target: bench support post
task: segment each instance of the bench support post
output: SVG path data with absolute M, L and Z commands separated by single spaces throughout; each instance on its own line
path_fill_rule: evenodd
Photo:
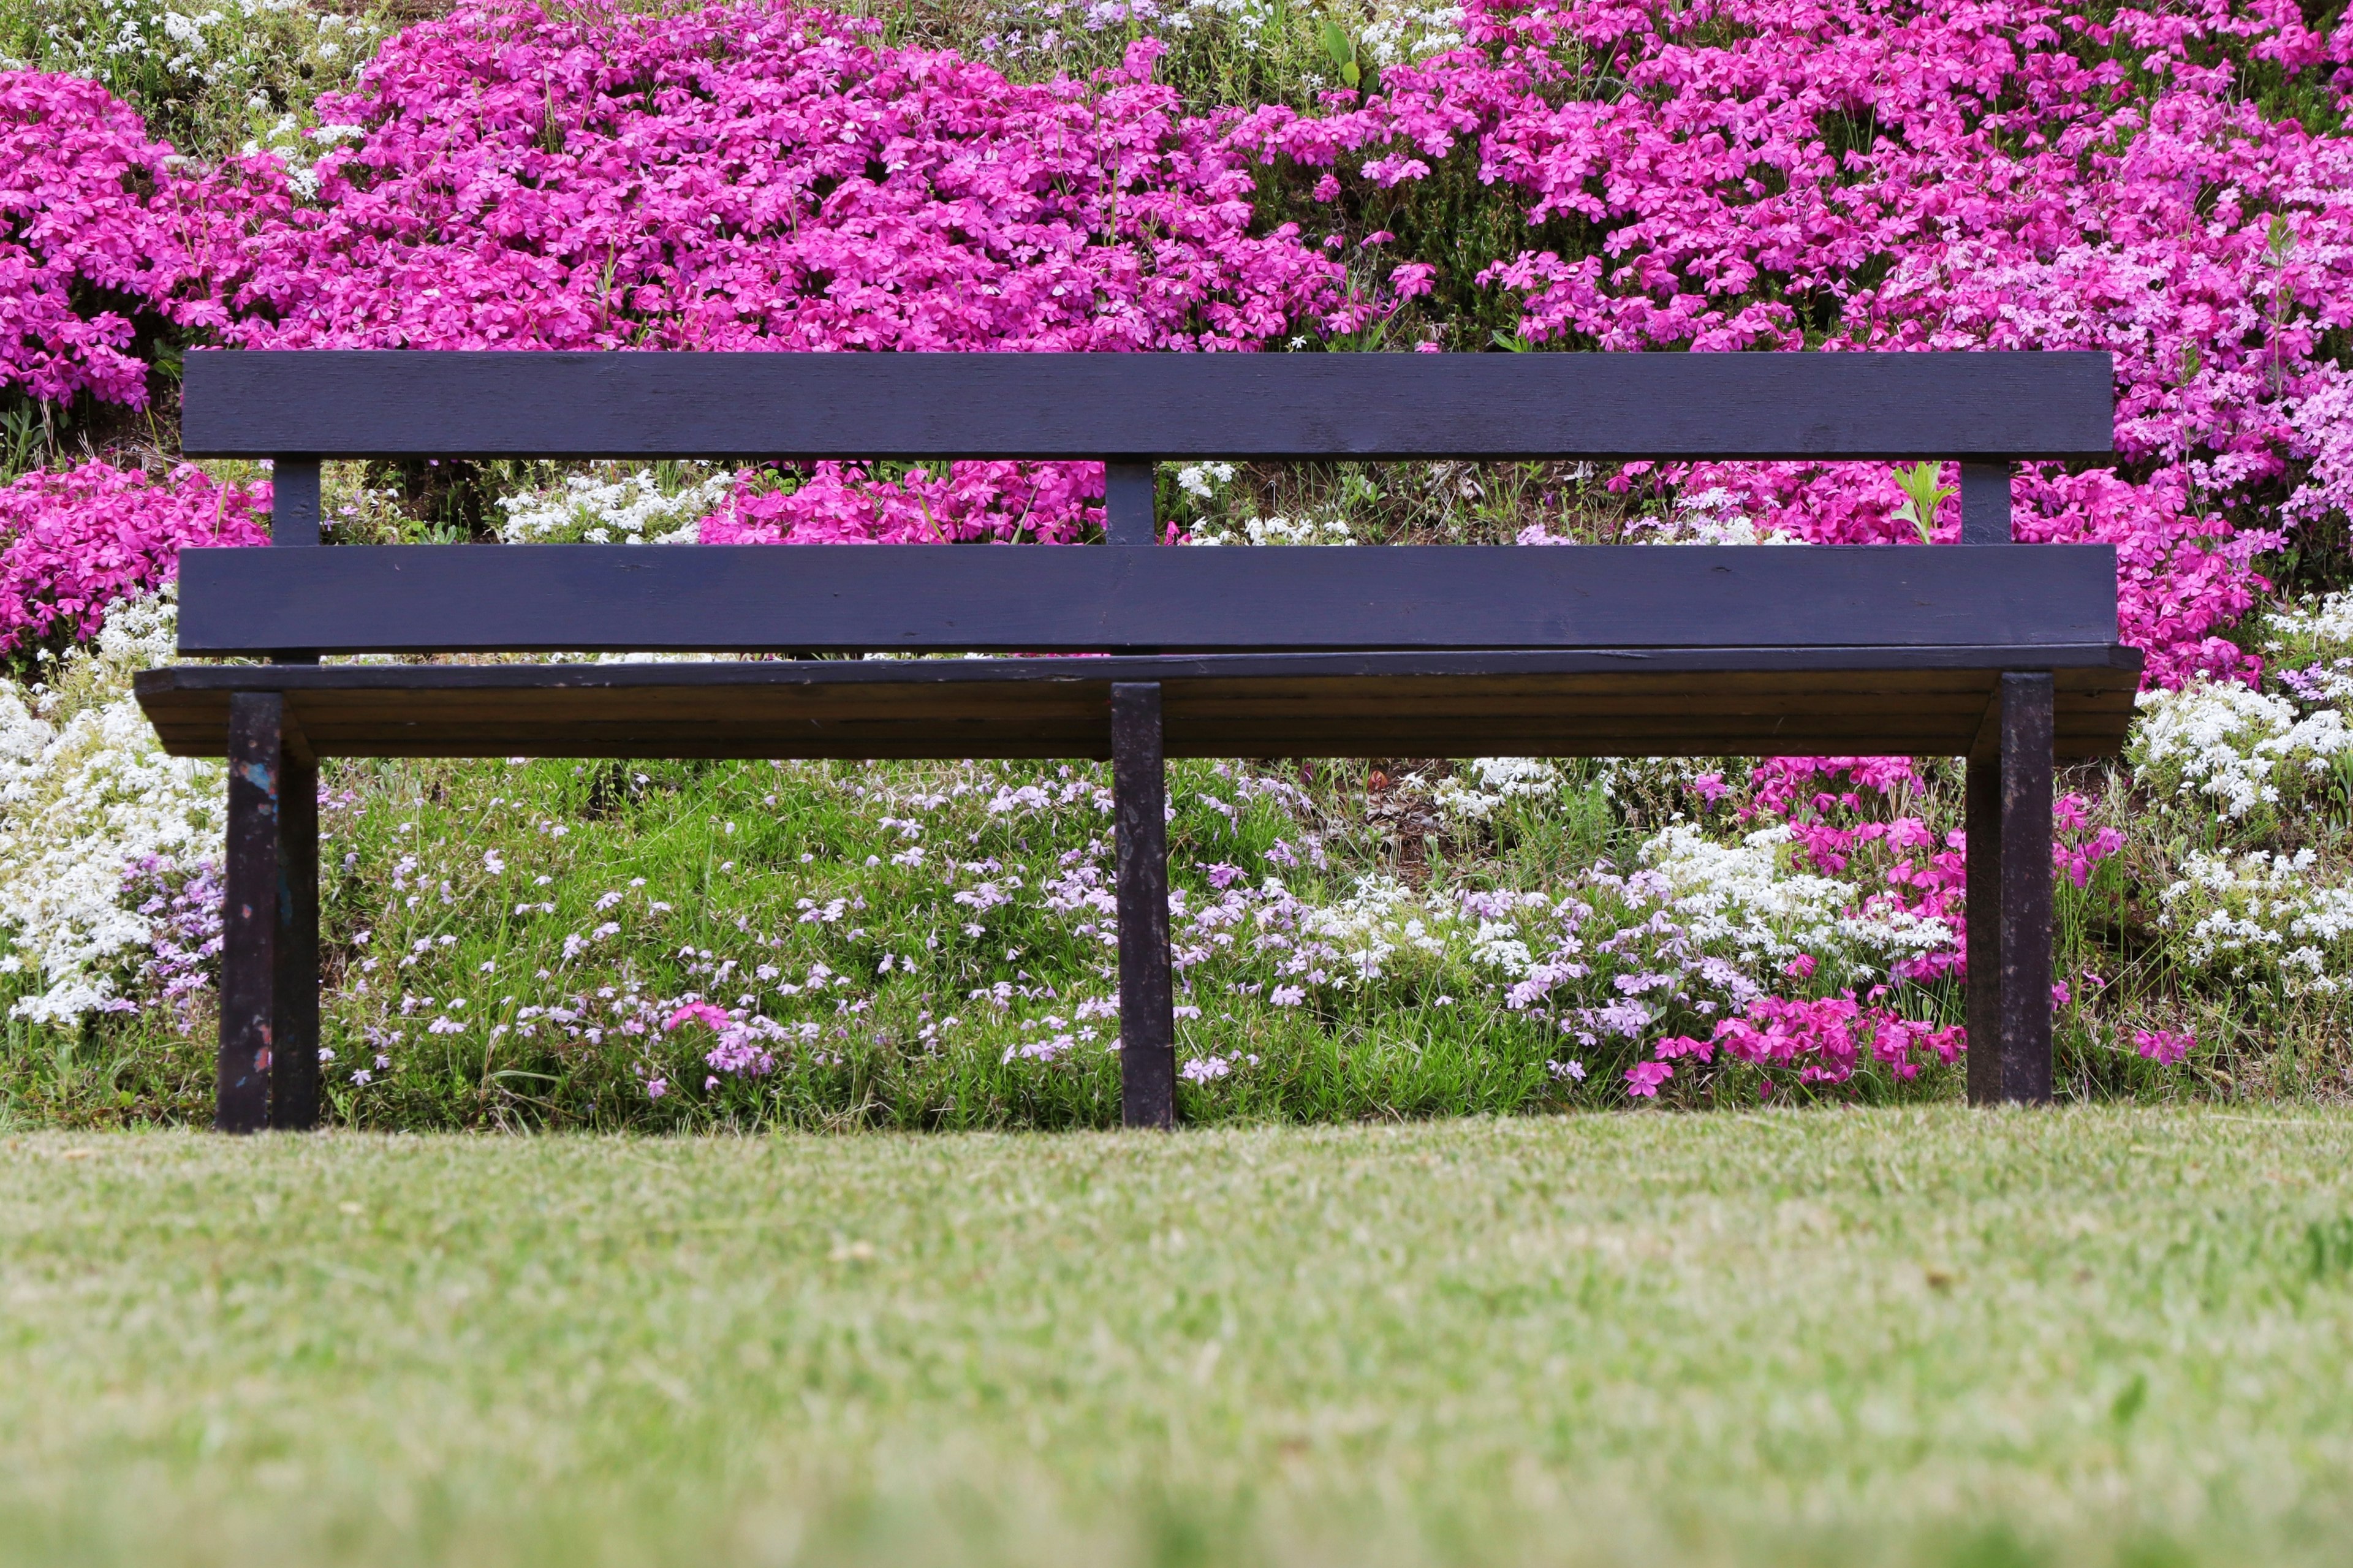
M 2049 673 L 2004 673 L 2000 680 L 1967 766 L 1968 1091 L 1970 1103 L 2047 1102 L 2052 1096 L 2052 902 L 2053 681 Z
M 1123 1118 L 1125 1126 L 1168 1129 L 1174 1126 L 1175 1040 L 1170 956 L 1161 686 L 1155 682 L 1113 682 L 1110 694 L 1114 806 Z
M 215 1125 L 218 1131 L 248 1133 L 269 1126 L 303 1130 L 316 1124 L 319 1102 L 318 1017 L 316 765 L 280 693 L 238 692 L 232 695 L 227 748 L 228 790 L 219 1056 Z
M 2008 544 L 2013 542 L 2011 498 L 2011 468 L 2008 463 L 1964 463 L 1960 465 L 1962 508 L 1961 542 L 1968 544 Z

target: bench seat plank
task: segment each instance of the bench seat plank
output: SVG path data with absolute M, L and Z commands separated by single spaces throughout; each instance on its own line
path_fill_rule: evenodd
M 1894 547 L 1665 546 L 1124 549 L 1105 547 L 428 545 L 183 551 L 179 647 L 184 654 L 535 652 L 1015 651 L 1511 647 L 1894 647 L 2112 642 L 2116 611 L 2113 545 Z
M 2115 753 L 2131 715 L 2142 660 L 2135 650 L 2094 643 L 2081 646 L 1363 654 L 495 665 L 178 666 L 138 676 L 138 699 L 174 755 L 223 755 L 231 690 L 278 691 L 317 755 L 821 758 L 1103 758 L 1113 681 L 1162 682 L 1167 754 L 1301 756 L 1967 754 L 2002 670 L 2053 670 L 2057 756 L 2073 762 Z

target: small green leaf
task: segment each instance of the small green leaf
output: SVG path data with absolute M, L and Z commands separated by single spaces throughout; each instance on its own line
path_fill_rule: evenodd
M 1358 86 L 1361 79 L 1360 68 L 1354 60 L 1348 60 L 1340 66 L 1341 79 L 1346 86 L 1353 89 Z
M 1344 67 L 1354 62 L 1355 42 L 1345 29 L 1335 20 L 1327 16 L 1322 21 L 1321 38 L 1323 47 L 1335 64 Z

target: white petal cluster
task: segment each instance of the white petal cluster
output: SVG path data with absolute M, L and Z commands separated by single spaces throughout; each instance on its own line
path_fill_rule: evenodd
M 1642 542 L 1725 545 L 1797 545 L 1805 542 L 1793 533 L 1760 525 L 1746 514 L 1738 498 L 1724 489 L 1714 488 L 1680 499 L 1669 520 L 1644 531 Z
M 2327 647 L 2353 647 L 2353 593 L 2332 593 L 2317 600 L 2284 606 L 2269 614 L 2266 624 L 2271 635 L 2265 651 L 2277 653 L 2299 642 Z
M 1359 37 L 1363 51 L 1373 62 L 1383 67 L 1417 61 L 1462 46 L 1464 12 L 1460 5 L 1406 6 L 1390 9 L 1377 6 L 1375 19 L 1366 25 Z
M 2143 786 L 2158 794 L 2189 794 L 2211 797 L 2232 818 L 2243 818 L 2259 806 L 2280 803 L 2284 783 L 2327 772 L 2332 760 L 2353 750 L 2353 737 L 2338 710 L 2327 708 L 2300 719 L 2293 702 L 2235 684 L 2199 681 L 2175 690 L 2153 689 L 2139 694 L 2137 717 L 2126 750 Z
M 1235 479 L 1237 472 L 1235 465 L 1223 462 L 1206 462 L 1179 467 L 1175 476 L 1181 490 L 1199 500 L 1210 500 Z
M 1518 757 L 1487 757 L 1470 760 L 1464 771 L 1442 781 L 1432 796 L 1438 807 L 1454 816 L 1477 821 L 1487 821 L 1498 807 L 1514 799 L 1552 796 L 1561 786 L 1561 773 L 1556 764 L 1544 759 Z
M 176 605 L 167 596 L 120 600 L 110 608 L 98 638 L 58 661 L 52 679 L 29 689 L 0 682 L 0 973 L 32 973 L 37 989 L 16 1001 L 12 1016 L 75 1026 L 116 997 L 115 971 L 149 942 L 149 921 L 125 906 L 121 887 L 124 868 L 148 855 L 218 859 L 222 839 L 223 785 L 217 763 L 168 757 L 130 691 L 132 674 L 172 659 Z
M 1358 877 L 1349 897 L 1337 904 L 1303 910 L 1299 922 L 1302 932 L 1337 947 L 1358 981 L 1378 979 L 1401 943 L 1411 943 L 1434 952 L 1444 944 L 1427 935 L 1424 921 L 1448 922 L 1446 914 L 1419 909 L 1409 889 L 1390 876 L 1374 874 Z M 1418 928 L 1412 935 L 1408 934 L 1409 923 Z
M 1863 956 L 1882 965 L 1949 944 L 1956 936 L 1942 921 L 1917 918 L 1899 910 L 1864 908 L 1857 889 L 1841 880 L 1793 869 L 1788 850 L 1793 835 L 1786 825 L 1757 830 L 1736 845 L 1710 841 L 1694 826 L 1677 823 L 1642 845 L 1640 858 L 1666 881 L 1672 910 L 1685 917 L 1696 941 L 1731 945 L 1744 966 L 1791 958 L 1802 952 L 1821 959 L 1841 960 L 1860 972 Z
M 702 520 L 719 508 L 733 490 L 737 477 L 731 471 L 717 471 L 675 490 L 665 490 L 653 471 L 640 470 L 607 480 L 586 475 L 572 475 L 559 487 L 501 499 L 499 504 L 506 515 L 498 527 L 501 540 L 510 543 L 583 542 L 602 543 L 693 543 Z
M 1193 532 L 1190 542 L 1196 546 L 1354 545 L 1357 543 L 1346 521 L 1301 519 L 1252 517 L 1235 522 L 1215 522 Z
M 2162 893 L 2160 925 L 2179 934 L 2179 954 L 2193 966 L 2221 971 L 2235 980 L 2275 972 L 2287 994 L 2329 994 L 2346 989 L 2353 975 L 2353 889 L 2318 884 L 2313 879 L 2317 857 L 2307 847 L 2292 856 L 2255 852 L 2232 857 L 2195 852 L 2185 858 L 2179 878 Z

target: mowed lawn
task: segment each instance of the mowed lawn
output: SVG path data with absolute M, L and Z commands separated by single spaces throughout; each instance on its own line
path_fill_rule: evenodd
M 1956 1110 L 1576 1118 L 1148 1135 L 872 1136 L 730 1141 L 36 1134 L 0 1140 L 0 1560 L 90 1563 L 2344 1563 L 2353 1548 L 2353 1116 L 2320 1110 L 1972 1112 Z

